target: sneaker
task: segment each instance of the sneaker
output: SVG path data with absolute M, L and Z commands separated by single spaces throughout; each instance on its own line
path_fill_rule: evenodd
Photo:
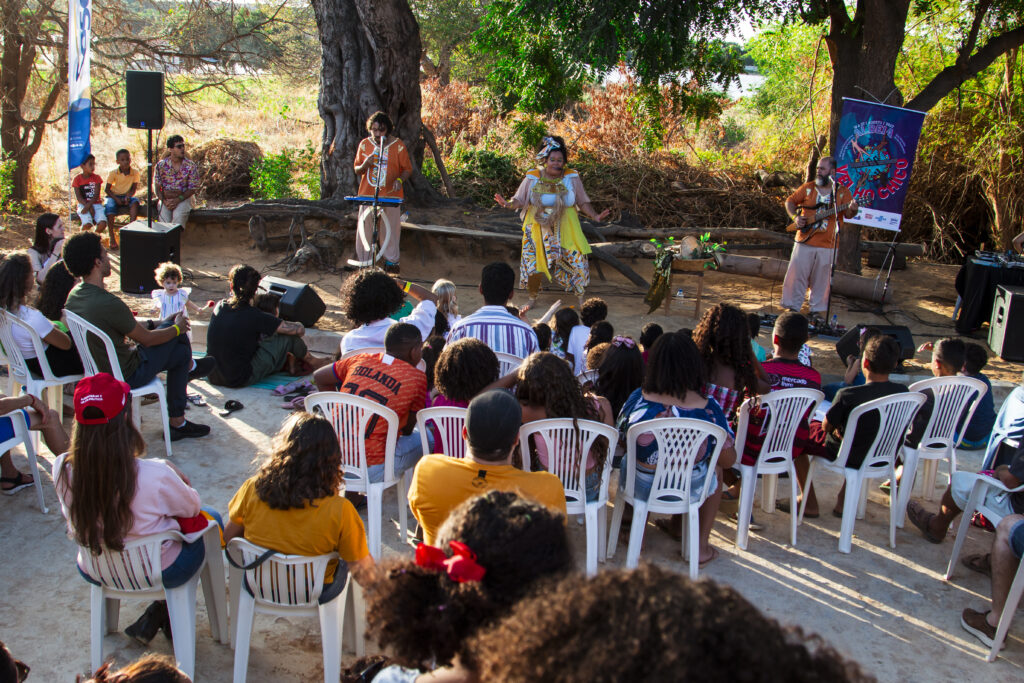
M 387 273 L 396 275 L 401 273 L 400 265 L 396 261 L 395 263 L 385 260 L 383 269 Z
M 165 601 L 155 601 L 149 605 L 140 618 L 125 629 L 124 633 L 145 647 L 150 643 L 160 629 L 167 625 L 169 631 L 169 617 Z
M 211 429 L 209 426 L 190 422 L 186 420 L 180 427 L 170 426 L 170 437 L 171 441 L 176 441 L 187 438 L 197 438 L 205 436 L 210 433 Z
M 748 528 L 751 531 L 761 531 L 765 529 L 764 525 L 756 521 L 752 514 L 751 515 Z M 738 523 L 738 512 L 734 512 L 730 517 L 731 520 Z
M 206 356 L 195 361 L 195 368 L 188 373 L 188 380 L 189 381 L 209 375 L 216 366 L 216 359 L 210 356 Z
M 987 647 L 992 648 L 996 632 L 996 627 L 989 625 L 986 620 L 987 612 L 982 612 L 967 608 L 963 610 L 961 617 L 961 624 L 964 629 L 976 637 Z M 1001 650 L 1005 645 L 1005 640 L 1000 646 Z

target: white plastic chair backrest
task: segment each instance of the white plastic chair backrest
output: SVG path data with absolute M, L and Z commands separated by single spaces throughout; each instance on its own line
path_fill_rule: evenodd
M 954 446 L 955 433 L 960 425 L 966 425 L 970 420 L 981 399 L 988 389 L 984 382 L 978 379 L 960 376 L 930 378 L 913 383 L 909 387 L 911 391 L 921 392 L 925 389 L 931 389 L 934 396 L 932 413 L 919 445 L 925 447 L 950 448 Z
M 426 434 L 431 424 L 435 427 L 434 435 L 440 435 L 441 443 L 434 443 L 433 453 L 440 453 L 452 458 L 461 459 L 465 457 L 465 442 L 462 436 L 462 430 L 465 423 L 466 408 L 456 407 L 432 407 L 418 411 L 416 417 L 418 429 L 421 436 Z
M 387 430 L 385 445 L 384 481 L 394 481 L 394 457 L 399 426 L 399 416 L 392 410 L 370 399 L 341 392 L 317 392 L 305 397 L 305 408 L 307 412 L 320 414 L 330 421 L 338 437 L 342 456 L 342 470 L 347 473 L 368 482 L 366 454 L 366 437 L 381 419 L 386 420 Z
M 576 378 L 579 384 L 583 386 L 589 383 L 596 383 L 600 372 L 596 369 L 592 370 L 586 370 L 577 374 Z
M 385 353 L 386 349 L 383 347 L 363 347 L 365 348 L 354 349 L 344 354 L 340 357 L 340 361 L 356 355 L 365 354 L 376 354 Z
M 245 583 L 250 589 L 256 601 L 283 607 L 316 607 L 324 586 L 326 568 L 331 560 L 338 560 L 338 554 L 333 552 L 325 555 L 309 556 L 275 553 L 257 566 L 244 570 Z M 251 564 L 269 550 L 241 538 L 234 538 L 228 544 L 227 551 L 235 562 L 244 566 Z
M 993 469 L 995 458 L 1000 446 L 1005 441 L 1015 448 L 1024 436 L 1024 383 L 1013 389 L 1003 402 L 997 415 L 985 453 L 982 469 Z
M 123 375 L 112 340 L 102 330 L 78 315 L 64 308 L 65 320 L 71 333 L 83 365 L 85 376 L 91 376 L 104 371 L 97 364 L 88 341 L 88 335 L 92 334 L 100 340 L 104 346 L 107 356 L 107 361 L 110 367 L 110 372 L 117 380 L 124 381 Z
M 704 456 L 710 459 L 708 471 L 712 473 L 727 439 L 726 431 L 714 423 L 691 418 L 658 418 L 634 424 L 626 433 L 627 450 L 626 492 L 630 495 L 634 493 L 637 443 L 639 436 L 650 434 L 657 443 L 658 459 L 648 503 L 663 502 L 678 505 L 678 500 L 673 502 L 672 498 L 681 499 L 686 505 L 706 498 L 712 477 L 707 475 L 701 492 L 690 492 L 690 486 L 692 470 L 703 445 L 709 442 L 709 437 L 714 437 L 714 448 Z
M 902 444 L 909 425 L 917 411 L 927 398 L 918 392 L 906 392 L 883 397 L 866 402 L 858 406 L 851 411 L 843 436 L 841 447 L 833 466 L 837 468 L 845 467 L 853 444 L 855 432 L 862 416 L 872 411 L 879 411 L 879 427 L 860 467 L 861 471 L 875 470 L 888 467 L 894 460 Z
M 522 425 L 519 432 L 520 443 L 523 454 L 523 468 L 529 472 L 530 456 L 539 440 L 544 442 L 547 453 L 547 470 L 560 478 L 569 502 L 586 502 L 586 461 L 597 440 L 603 437 L 606 442 L 606 454 L 602 474 L 602 485 L 606 483 L 619 433 L 614 427 L 594 421 L 582 419 L 574 420 L 570 418 L 555 418 L 532 421 Z M 607 497 L 607 486 L 602 486 L 603 495 Z
M 80 548 L 79 559 L 86 574 L 108 588 L 127 592 L 163 589 L 162 574 L 161 549 L 164 541 L 173 540 L 182 541 L 182 534 L 174 532 L 164 532 L 126 543 L 122 551 L 105 549 L 98 555 L 94 555 L 88 548 Z
M 504 377 L 518 368 L 522 364 L 523 359 L 514 355 L 502 352 L 494 352 L 499 362 L 499 377 Z
M 24 414 L 19 410 L 15 410 L 2 416 L 10 418 L 12 422 L 13 434 L 9 439 L 0 443 L 0 455 L 6 453 L 16 446 L 26 443 L 29 438 L 28 426 Z
M 33 329 L 8 311 L 2 310 L 0 314 L 0 341 L 5 349 L 9 349 L 6 358 L 11 370 L 15 375 L 30 376 L 22 347 L 15 341 L 13 328 L 15 324 L 21 323 L 22 327 L 28 329 L 29 337 L 33 341 L 38 358 L 45 360 L 45 354 L 43 350 L 41 341 Z
M 756 465 L 780 463 L 792 459 L 794 442 L 797 430 L 805 416 L 813 414 L 825 396 L 820 390 L 793 388 L 773 391 L 759 397 L 752 397 L 745 400 L 738 411 L 738 417 L 736 433 L 736 444 L 737 458 L 741 458 L 747 437 L 751 411 L 765 410 L 760 432 L 764 436 Z

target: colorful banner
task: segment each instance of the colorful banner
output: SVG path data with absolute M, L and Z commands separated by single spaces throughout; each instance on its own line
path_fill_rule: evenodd
M 847 222 L 899 232 L 903 208 L 924 116 L 923 112 L 847 98 L 845 97 L 837 142 L 835 181 L 849 188 L 861 207 L 859 213 Z
M 90 63 L 91 0 L 70 0 L 68 22 L 68 80 L 69 86 L 68 105 L 68 166 L 71 170 L 80 165 L 90 153 L 91 106 Z

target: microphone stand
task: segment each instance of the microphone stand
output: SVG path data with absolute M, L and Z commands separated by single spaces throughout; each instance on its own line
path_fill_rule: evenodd
M 831 258 L 826 311 L 825 320 L 825 324 L 831 333 L 836 333 L 831 323 L 832 287 L 836 265 L 836 257 L 840 234 L 840 225 L 838 207 L 837 186 L 830 173 L 829 179 L 832 189 L 831 203 L 832 207 L 835 211 L 835 230 Z
M 384 137 L 376 138 L 377 146 L 377 159 L 372 209 L 373 215 L 372 232 L 371 255 L 370 268 L 375 267 L 378 257 L 377 253 L 378 247 L 379 197 L 379 191 L 382 180 L 380 176 L 383 153 L 383 145 Z

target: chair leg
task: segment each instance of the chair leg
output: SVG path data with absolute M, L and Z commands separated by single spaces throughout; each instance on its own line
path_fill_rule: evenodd
M 1011 622 L 1024 592 L 1024 569 L 1018 568 L 1006 599 L 998 624 L 992 647 L 987 658 L 989 662 L 994 661 L 1000 650 Z
M 613 510 L 608 537 L 606 559 L 611 559 L 615 554 L 617 547 L 619 533 L 626 503 L 625 499 L 620 491 L 616 499 Z
M 604 563 L 607 555 L 607 538 L 608 526 L 607 501 L 598 507 L 597 514 L 597 525 L 598 529 L 597 536 L 597 558 L 599 563 Z
M 900 487 L 896 480 L 895 473 L 895 465 L 890 470 L 890 482 L 891 492 L 889 502 L 889 547 L 895 549 L 895 534 L 899 512 L 899 507 L 898 503 L 900 491 Z
M 399 476 L 396 488 L 398 511 L 399 509 L 399 521 L 400 541 L 403 545 L 408 543 L 407 528 L 408 530 L 408 504 L 407 493 L 411 483 L 413 468 L 409 468 Z
M 165 590 L 167 605 L 173 640 L 175 657 L 179 666 L 191 679 L 195 680 L 196 618 L 196 596 L 198 580 L 198 575 L 178 588 Z
M 324 675 L 324 683 L 337 683 L 340 677 L 345 596 L 341 595 L 326 604 L 319 605 L 318 609 L 321 632 Z
M 36 491 L 38 504 L 40 509 L 43 514 L 48 514 L 49 510 L 45 503 L 43 488 L 38 466 L 37 455 L 39 451 L 37 443 L 39 432 L 29 430 L 30 438 L 24 440 L 24 446 L 29 465 L 34 482 L 34 487 Z
M 361 586 L 350 576 L 345 590 L 343 638 L 342 647 L 347 643 L 351 645 L 350 650 L 354 651 L 358 658 L 365 655 L 365 637 L 366 623 L 365 619 L 366 611 L 364 594 Z
M 225 591 L 223 554 L 220 545 L 218 528 L 214 525 L 209 528 L 204 536 L 206 555 L 205 564 L 201 571 L 201 581 L 211 629 L 212 636 L 219 642 L 226 644 L 230 642 Z
M 381 551 L 382 499 L 383 491 L 379 486 L 367 486 L 367 532 L 369 551 L 377 563 L 381 560 Z
M 762 482 L 762 491 L 761 508 L 764 513 L 771 514 L 775 512 L 775 504 L 777 496 L 778 475 L 771 474 L 761 476 Z
M 687 530 L 684 540 L 687 544 L 689 553 L 689 576 L 691 580 L 696 580 L 698 576 L 699 566 L 699 514 L 697 506 L 692 506 L 687 514 L 684 526 Z
M 116 598 L 105 598 L 105 632 L 109 635 L 118 631 L 119 614 L 120 600 Z
M 756 471 L 754 467 L 750 467 L 743 465 L 741 469 L 741 484 L 739 508 L 737 518 L 736 546 L 742 550 L 747 550 L 749 531 L 749 525 L 753 507 L 755 490 L 757 482 Z M 763 477 L 762 502 L 767 498 L 768 477 Z
M 927 501 L 933 501 L 935 498 L 935 486 L 937 477 L 938 465 L 938 460 L 930 458 L 923 463 L 923 479 L 922 483 L 924 487 L 924 499 Z
M 646 501 L 636 501 L 633 514 L 627 551 L 626 564 L 626 569 L 635 569 L 638 565 L 639 556 L 641 551 L 644 533 L 648 515 Z
M 103 595 L 103 590 L 100 586 L 90 585 L 90 600 L 91 604 L 90 619 L 90 633 L 91 667 L 94 672 L 102 665 L 103 657 L 103 640 L 106 633 L 106 601 Z
M 852 551 L 852 535 L 861 496 L 862 480 L 859 472 L 847 470 L 845 479 L 846 487 L 839 545 L 839 551 L 848 554 Z
M 587 576 L 595 576 L 597 569 L 598 547 L 600 532 L 598 528 L 598 515 L 597 506 L 593 505 L 587 505 L 584 513 L 586 540 L 586 568 Z
M 229 565 L 228 570 L 228 583 L 229 617 L 230 621 L 229 634 L 230 645 L 234 650 L 237 640 L 237 636 L 239 601 L 240 592 L 245 590 L 242 587 L 242 582 L 243 572 Z
M 167 457 L 172 457 L 172 449 L 170 437 L 170 427 L 166 393 L 166 389 L 162 387 L 160 391 L 156 391 L 162 422 L 166 453 Z
M 971 520 L 974 514 L 984 497 L 985 489 L 979 485 L 975 485 L 972 490 L 965 508 L 960 517 L 960 521 L 956 534 L 945 578 L 948 580 L 952 577 L 961 551 L 968 534 Z
M 919 456 L 916 449 L 904 449 L 903 454 L 904 459 L 902 476 L 898 499 L 894 498 L 890 494 L 890 505 L 893 500 L 897 500 L 897 524 L 898 528 L 904 528 L 906 508 L 911 498 L 919 465 Z M 894 478 L 891 483 L 895 482 Z
M 789 474 L 791 503 L 790 508 L 790 529 L 791 545 L 795 548 L 797 544 L 798 513 L 795 507 L 795 502 L 798 497 L 798 487 L 795 469 L 790 463 Z
M 234 667 L 233 672 L 233 683 L 245 683 L 247 675 L 247 670 L 254 613 L 255 609 L 254 598 L 244 591 L 239 595 L 238 610 L 236 615 Z

